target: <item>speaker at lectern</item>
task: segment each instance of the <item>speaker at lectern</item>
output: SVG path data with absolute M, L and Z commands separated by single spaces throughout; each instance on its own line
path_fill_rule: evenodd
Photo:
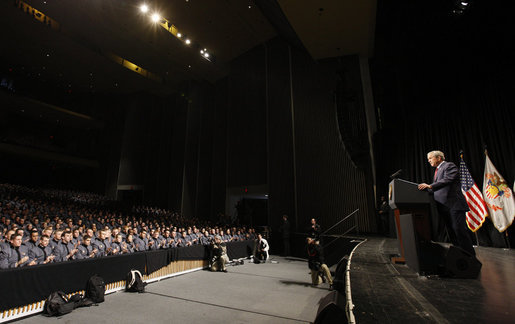
M 389 185 L 389 205 L 394 211 L 397 234 L 399 245 L 399 252 L 400 256 L 391 258 L 393 263 L 407 263 L 412 268 L 417 271 L 418 265 L 418 251 L 420 251 L 420 246 L 431 241 L 430 205 L 432 198 L 427 191 L 422 191 L 418 190 L 418 184 L 408 181 L 400 179 L 393 179 Z

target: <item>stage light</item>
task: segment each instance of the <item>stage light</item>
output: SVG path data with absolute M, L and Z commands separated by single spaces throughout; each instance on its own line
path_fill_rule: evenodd
M 203 54 L 204 54 L 204 50 L 200 50 L 200 53 Z
M 209 57 L 209 53 L 205 52 L 204 55 L 204 57 L 208 58 Z
M 190 39 L 186 39 L 185 42 L 188 46 L 191 42 Z
M 177 33 L 177 37 L 180 38 L 182 37 L 182 34 L 181 33 Z
M 462 0 L 461 5 L 466 6 L 468 6 L 468 2 L 463 1 Z
M 160 19 L 160 15 L 156 13 L 155 13 L 151 16 L 151 20 L 154 22 L 158 22 Z
M 144 13 L 148 12 L 149 9 L 147 5 L 145 4 L 144 4 L 140 6 L 140 11 Z

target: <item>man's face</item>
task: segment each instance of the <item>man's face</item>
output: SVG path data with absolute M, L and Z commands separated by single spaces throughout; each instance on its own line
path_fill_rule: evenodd
M 311 219 L 311 224 L 314 225 L 316 224 L 316 220 L 314 219 L 315 218 Z
M 429 163 L 432 167 L 436 167 L 442 162 L 442 158 L 440 156 L 436 156 L 428 154 L 427 157 Z
M 35 233 L 31 233 L 31 239 L 33 242 L 37 242 L 38 238 L 39 238 L 39 234 L 37 232 Z
M 12 242 L 11 240 L 13 246 L 16 247 L 20 247 L 22 242 L 22 237 L 18 235 L 16 235 L 12 240 Z
M 91 238 L 88 238 L 84 240 L 83 243 L 85 246 L 89 246 L 91 243 Z
M 65 243 L 69 243 L 71 240 L 71 233 L 65 233 L 62 240 Z
M 40 241 L 40 245 L 44 247 L 48 246 L 49 240 L 49 238 L 45 237 L 43 237 Z

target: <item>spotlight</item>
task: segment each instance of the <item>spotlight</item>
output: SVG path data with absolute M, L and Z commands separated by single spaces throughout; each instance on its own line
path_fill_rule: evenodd
M 180 38 L 182 37 L 182 34 L 181 33 L 177 33 L 177 37 Z
M 186 39 L 185 42 L 188 46 L 191 42 L 190 39 Z
M 461 4 L 463 6 L 468 6 L 469 3 L 465 1 L 462 1 Z
M 204 57 L 208 58 L 209 57 L 209 53 L 205 52 L 204 55 Z
M 204 50 L 200 50 L 200 53 L 203 54 L 204 54 Z
M 158 22 L 160 19 L 160 15 L 156 13 L 154 13 L 151 17 L 152 21 L 154 22 Z
M 144 13 L 148 12 L 149 9 L 147 5 L 145 4 L 144 4 L 140 6 L 140 11 Z

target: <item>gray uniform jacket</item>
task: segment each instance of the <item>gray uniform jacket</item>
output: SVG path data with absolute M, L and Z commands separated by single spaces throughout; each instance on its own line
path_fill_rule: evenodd
M 9 244 L 9 247 L 0 253 L 0 268 L 3 269 L 12 268 L 16 267 L 16 263 L 24 257 L 28 257 L 26 261 L 18 266 L 26 266 L 30 261 L 29 252 L 27 247 L 23 245 L 16 249 Z

